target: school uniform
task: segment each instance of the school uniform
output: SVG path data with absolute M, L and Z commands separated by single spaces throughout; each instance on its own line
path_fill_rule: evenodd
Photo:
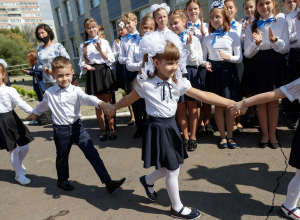
M 139 50 L 139 43 L 142 39 L 142 37 L 139 37 L 139 40 L 137 44 L 131 44 L 131 45 L 128 52 L 126 63 L 126 67 L 128 71 L 129 76 L 131 76 L 130 81 L 134 82 L 138 73 L 141 69 L 143 62 L 143 55 Z M 147 118 L 147 115 L 145 107 L 145 100 L 142 98 L 132 104 L 132 106 L 135 118 L 135 122 L 137 126 L 138 129 L 143 129 Z M 131 92 L 133 88 L 131 87 L 134 85 L 130 85 L 130 87 L 127 92 Z
M 156 31 L 163 34 L 164 35 L 171 31 L 171 30 L 166 27 L 165 30 L 161 31 L 161 30 L 157 28 Z
M 34 138 L 28 129 L 23 123 L 15 112 L 14 110 L 16 106 L 18 106 L 27 113 L 32 113 L 32 108 L 24 101 L 22 99 L 18 93 L 15 88 L 9 87 L 3 83 L 0 89 L 0 150 L 6 149 L 8 151 L 12 151 L 18 146 L 22 146 L 26 145 L 34 140 Z
M 294 134 L 292 142 L 292 146 L 290 154 L 289 162 L 289 166 L 290 165 L 295 168 L 300 169 L 300 126 L 298 126 L 297 129 Z M 280 89 L 286 96 L 291 102 L 296 101 L 294 100 L 300 101 L 300 77 L 292 82 L 286 85 L 280 87 Z
M 183 73 L 182 76 L 183 77 L 188 79 L 193 87 L 197 89 L 201 89 L 202 86 L 203 88 L 203 81 L 202 81 L 199 73 L 198 72 L 198 66 L 200 66 L 203 60 L 202 48 L 201 45 L 200 41 L 196 36 L 192 35 L 192 44 L 188 44 L 186 43 L 188 36 L 185 31 L 179 36 L 183 45 L 184 49 L 188 49 L 189 55 L 187 59 L 186 64 L 187 73 Z M 191 101 L 199 101 L 195 99 L 185 95 L 184 95 L 180 97 L 179 102 L 184 102 L 188 100 Z
M 30 70 L 28 75 L 33 76 L 33 88 L 37 95 L 39 101 L 42 101 L 43 97 L 43 92 L 44 94 L 45 90 L 43 82 L 43 75 L 42 71 L 40 71 L 35 67 L 37 66 L 33 66 L 31 70 Z M 35 77 L 35 73 L 34 75 L 35 72 L 38 78 L 41 90 L 41 92 L 40 91 L 37 81 Z M 42 92 L 42 95 L 41 93 Z
M 240 85 L 239 77 L 237 71 L 236 65 L 242 62 L 241 44 L 239 36 L 234 32 L 231 31 L 225 32 L 220 31 L 221 35 L 210 35 L 204 38 L 202 45 L 203 53 L 203 60 L 202 65 L 204 68 L 207 61 L 212 64 L 212 72 L 207 72 L 210 76 L 209 91 L 219 95 L 220 96 L 236 101 L 242 100 L 241 90 Z M 220 57 L 219 50 L 230 56 L 230 61 L 227 62 Z M 208 58 L 206 61 L 206 56 Z
M 114 56 L 111 49 L 109 42 L 107 40 L 99 38 L 97 36 L 93 39 L 89 38 L 90 43 L 88 44 L 87 49 L 87 57 L 89 62 L 84 58 L 83 53 L 85 43 L 84 42 L 80 44 L 80 57 L 79 64 L 81 71 L 80 78 L 82 74 L 86 74 L 86 81 L 85 79 L 86 87 L 86 93 L 89 95 L 96 95 L 109 94 L 113 93 L 116 89 L 115 84 L 115 78 L 112 71 L 110 67 L 115 60 Z M 95 42 L 90 41 L 97 40 L 100 42 L 102 50 L 107 54 L 109 60 L 105 60 L 97 50 L 95 46 Z M 85 64 L 89 64 L 96 69 L 92 71 L 86 70 L 88 69 L 83 68 Z
M 84 128 L 80 119 L 81 117 L 80 105 L 94 106 L 98 108 L 99 99 L 94 96 L 91 96 L 84 93 L 80 87 L 76 87 L 70 84 L 68 87 L 61 89 L 57 83 L 56 85 L 45 91 L 44 97 L 43 101 L 33 110 L 34 115 L 39 115 L 46 110 L 51 109 L 52 115 L 54 134 L 54 140 L 56 147 L 57 154 L 56 161 L 56 165 L 58 180 L 63 181 L 67 180 L 69 176 L 68 157 L 73 143 L 77 144 L 91 164 L 99 177 L 103 183 L 108 183 L 111 179 L 89 135 Z
M 113 69 L 115 74 L 116 80 L 116 88 L 120 88 L 125 90 L 125 75 L 124 77 L 126 65 L 125 64 L 121 64 L 118 60 L 121 48 L 120 46 L 121 42 L 121 40 L 118 42 L 115 40 L 112 47 L 112 52 L 115 58 L 115 64 L 113 65 Z M 123 39 L 122 36 L 121 39 Z
M 284 85 L 287 65 L 287 60 L 286 62 L 285 56 L 289 51 L 290 47 L 289 38 L 288 25 L 287 21 L 283 18 L 277 18 L 276 21 L 270 21 L 275 18 L 271 16 L 269 22 L 265 22 L 265 23 L 259 30 L 262 35 L 262 42 L 260 45 L 256 45 L 255 40 L 252 35 L 251 26 L 252 28 L 253 23 L 247 26 L 245 34 L 245 38 L 244 53 L 245 57 L 249 58 L 249 73 L 252 74 L 247 75 L 245 80 L 247 83 L 243 84 L 243 88 L 245 93 L 249 93 L 254 95 L 266 92 L 271 91 Z M 269 40 L 269 30 L 270 26 L 278 40 L 278 41 L 272 44 Z M 260 17 L 259 21 L 263 20 Z
M 154 165 L 157 171 L 158 170 L 163 167 L 169 170 L 175 170 L 179 168 L 179 165 L 184 163 L 184 159 L 189 158 L 183 146 L 182 140 L 175 120 L 175 116 L 177 108 L 177 104 L 179 97 L 185 94 L 191 87 L 190 82 L 185 78 L 179 79 L 176 85 L 171 78 L 165 81 L 164 81 L 155 75 L 153 78 L 145 80 L 146 81 L 140 83 L 138 82 L 135 88 L 140 97 L 145 99 L 146 105 L 146 110 L 149 117 L 147 120 L 144 132 L 142 144 L 142 159 L 144 162 L 144 168 L 149 168 Z
M 132 34 L 128 34 L 121 40 L 121 44 L 120 46 L 121 48 L 119 56 L 119 62 L 126 65 L 126 62 L 128 54 L 129 49 L 131 45 L 132 44 L 136 44 L 140 40 L 140 36 L 138 31 L 136 31 Z M 126 68 L 125 69 L 125 90 L 132 90 L 132 87 L 131 89 L 133 78 L 134 80 L 136 76 L 134 72 L 134 74 Z
M 296 25 L 297 14 L 299 13 L 300 9 L 300 8 L 297 8 L 297 10 L 290 13 L 286 18 L 287 22 L 288 22 L 289 32 L 290 49 L 288 57 L 288 70 L 286 74 L 286 79 L 285 83 L 289 83 L 299 78 L 300 76 L 300 63 L 299 65 L 300 57 L 300 45 L 298 42 L 297 36 Z M 287 111 L 292 111 L 295 118 L 299 117 L 300 106 L 298 101 L 294 101 L 293 103 L 285 101 L 284 109 L 287 113 Z

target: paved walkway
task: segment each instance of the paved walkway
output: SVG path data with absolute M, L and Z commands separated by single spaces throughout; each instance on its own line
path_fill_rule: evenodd
M 155 189 L 158 194 L 157 202 L 152 202 L 146 198 L 145 193 L 138 180 L 140 176 L 150 173 L 154 169 L 144 170 L 141 158 L 141 139 L 136 140 L 130 139 L 136 128 L 128 128 L 125 123 L 128 119 L 120 118 L 117 131 L 118 139 L 114 141 L 100 142 L 98 139 L 99 131 L 96 119 L 86 120 L 82 123 L 90 135 L 108 170 L 113 179 L 127 178 L 122 189 L 118 189 L 111 196 L 104 188 L 93 169 L 77 146 L 73 147 L 70 156 L 70 181 L 75 185 L 75 190 L 70 192 L 64 191 L 56 187 L 55 150 L 52 127 L 29 126 L 30 130 L 36 139 L 30 146 L 30 151 L 24 163 L 28 171 L 28 177 L 32 180 L 31 184 L 25 187 L 15 183 L 14 174 L 9 159 L 9 154 L 5 151 L 0 151 L 0 219 L 6 220 L 45 220 L 128 219 L 169 219 L 170 202 L 165 186 L 165 178 L 155 182 Z M 243 132 L 235 138 L 240 147 L 234 150 L 227 149 L 221 150 L 216 147 L 219 137 L 218 131 L 213 137 L 198 138 L 198 148 L 195 152 L 189 153 L 189 157 L 185 162 L 179 178 L 181 200 L 185 205 L 194 207 L 200 210 L 202 214 L 201 219 L 219 219 L 234 220 L 243 219 L 256 220 L 266 220 L 284 219 L 279 214 L 280 205 L 284 202 L 288 184 L 294 174 L 294 169 L 287 165 L 291 143 L 294 131 L 286 128 L 288 122 L 285 118 L 280 118 L 278 135 L 283 149 L 261 149 L 257 146 L 260 136 L 258 128 L 245 128 Z

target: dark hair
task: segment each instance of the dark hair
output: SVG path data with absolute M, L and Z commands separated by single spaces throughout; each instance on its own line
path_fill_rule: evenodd
M 198 5 L 200 12 L 199 16 L 200 14 L 200 17 L 203 17 L 203 14 L 201 6 L 198 0 L 189 0 L 186 4 L 185 8 L 186 12 L 190 4 L 194 3 L 194 4 Z
M 222 8 L 212 8 L 210 12 L 210 15 L 212 11 L 216 10 L 220 11 L 221 15 L 222 13 L 223 19 L 223 30 L 224 32 L 228 32 L 230 29 L 230 24 L 231 24 L 228 12 L 226 7 L 225 6 Z M 209 33 L 213 33 L 215 30 L 211 24 L 210 20 L 209 23 L 209 29 L 208 27 Z
M 259 1 L 260 0 L 256 0 L 255 5 L 256 9 L 254 15 L 255 19 L 252 23 L 251 29 L 252 33 L 256 32 L 257 28 L 257 22 L 259 21 L 260 15 L 257 9 L 257 5 Z M 275 19 L 276 22 L 276 2 L 278 2 L 274 0 L 270 0 L 274 3 L 274 7 L 272 11 L 273 15 Z
M 38 30 L 40 29 L 44 29 L 48 34 L 49 36 L 50 34 L 50 40 L 53 40 L 54 38 L 54 34 L 52 30 L 49 26 L 49 25 L 42 23 L 43 24 L 39 24 L 36 29 L 35 33 L 36 37 L 37 40 L 41 41 L 38 35 Z

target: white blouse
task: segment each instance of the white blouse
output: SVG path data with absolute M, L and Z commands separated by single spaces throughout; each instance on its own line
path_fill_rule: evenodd
M 126 64 L 127 57 L 130 45 L 138 42 L 138 38 L 136 39 L 132 39 L 134 38 L 129 39 L 126 37 L 124 37 L 121 41 L 120 46 L 121 50 L 120 48 L 119 58 L 118 58 L 120 63 L 122 64 Z M 133 35 L 137 34 L 139 37 L 139 33 L 137 30 Z
M 112 52 L 115 58 L 115 61 L 118 61 L 119 54 L 121 49 L 120 47 L 121 39 L 118 44 L 117 40 L 115 40 L 112 47 Z
M 205 66 L 206 61 L 207 63 L 207 55 L 210 60 L 217 61 L 223 61 L 223 57 L 222 59 L 218 51 L 223 51 L 226 55 L 232 56 L 231 57 L 229 62 L 234 63 L 241 63 L 243 58 L 241 50 L 241 42 L 239 36 L 234 32 L 229 31 L 223 36 L 217 36 L 216 42 L 212 47 L 212 43 L 215 37 L 215 35 L 210 35 L 204 38 L 204 39 L 202 43 L 203 55 L 203 59 L 202 66 L 206 67 Z
M 298 44 L 300 44 L 300 22 L 297 18 L 296 21 L 296 30 L 297 36 Z
M 266 50 L 273 49 L 277 52 L 283 54 L 285 54 L 289 52 L 290 48 L 289 37 L 288 24 L 286 20 L 286 19 L 279 17 L 275 21 L 266 23 L 263 27 L 259 29 L 259 30 L 262 35 L 262 42 L 260 45 L 256 45 L 255 40 L 252 35 L 251 26 L 252 28 L 253 23 L 249 24 L 246 29 L 245 34 L 244 54 L 246 58 L 251 58 L 260 50 Z M 269 28 L 271 27 L 274 33 L 274 34 L 278 39 L 278 41 L 272 44 L 269 40 Z M 262 20 L 261 17 L 260 20 Z
M 87 47 L 87 57 L 89 60 L 88 64 L 102 64 L 106 63 L 109 67 L 110 66 L 115 62 L 114 54 L 112 52 L 111 47 L 108 41 L 104 39 L 99 39 L 98 38 L 98 36 L 97 36 L 93 39 L 98 39 L 100 41 L 102 50 L 107 54 L 108 58 L 108 60 L 106 60 L 102 57 L 101 53 L 97 50 L 94 43 L 89 43 Z M 79 64 L 81 71 L 80 76 L 80 78 L 82 74 L 86 74 L 87 70 L 88 69 L 83 68 L 86 63 L 87 65 L 87 62 L 84 57 L 83 54 L 83 52 L 84 42 L 80 44 L 79 57 L 80 57 Z M 91 40 L 91 38 L 88 39 Z
M 140 97 L 145 99 L 146 107 L 146 111 L 148 115 L 155 117 L 167 118 L 171 117 L 175 115 L 177 110 L 177 104 L 179 97 L 183 95 L 191 88 L 191 84 L 186 78 L 182 78 L 182 82 L 177 85 L 170 77 L 163 85 L 163 80 L 156 76 L 150 79 L 148 78 L 143 84 L 137 83 L 135 90 L 139 93 Z M 163 98 L 163 92 L 165 89 L 164 96 Z M 170 93 L 171 90 L 171 95 Z
M 242 50 L 244 49 L 245 35 L 245 30 L 247 29 L 242 27 L 241 42 Z M 251 22 L 248 26 L 255 20 L 255 17 L 253 17 Z M 244 19 L 243 20 L 241 23 L 243 26 L 243 23 L 246 18 Z
M 201 44 L 202 42 L 206 35 L 207 37 L 209 34 L 208 27 L 209 29 L 209 24 L 207 23 L 203 23 L 204 27 L 204 30 L 206 34 L 205 36 L 202 36 L 201 31 L 201 23 L 200 19 L 195 23 L 193 23 L 193 25 L 194 31 L 196 38 L 197 36 L 200 41 Z M 190 23 L 192 22 L 188 21 L 188 27 L 192 24 Z
M 291 102 L 297 99 L 298 99 L 300 103 L 300 78 L 297 79 L 286 85 L 280 87 L 280 89 L 286 96 Z
M 129 49 L 127 58 L 126 62 L 126 66 L 127 70 L 132 72 L 136 71 L 140 71 L 141 67 L 142 67 L 143 59 L 143 55 L 139 50 L 139 43 L 137 44 L 132 44 Z M 139 39 L 142 39 L 140 36 Z
M 166 27 L 162 32 L 161 30 L 157 28 L 157 30 L 155 31 L 162 33 L 164 35 L 166 33 L 172 31 Z
M 52 119 L 54 124 L 59 125 L 70 125 L 77 121 L 81 116 L 81 112 L 80 107 L 81 105 L 94 106 L 97 108 L 99 108 L 98 104 L 100 100 L 96 96 L 88 95 L 79 87 L 74 86 L 70 84 L 67 88 L 61 89 L 57 84 L 47 90 L 46 89 L 43 100 L 39 104 L 32 112 L 36 115 L 41 115 L 41 113 L 51 108 L 52 114 Z
M 193 35 L 192 36 L 192 43 L 190 44 L 186 44 L 186 43 L 188 36 L 189 35 L 185 34 L 183 39 L 185 40 L 185 43 L 183 43 L 184 47 L 185 50 L 186 48 L 189 52 L 188 58 L 186 61 L 186 65 L 193 66 L 200 66 L 203 60 L 203 54 L 201 44 L 199 38 Z
M 232 20 L 236 22 L 236 23 L 233 25 L 237 27 L 235 28 L 234 29 L 231 25 L 230 27 L 230 31 L 237 33 L 237 34 L 241 39 L 242 33 L 242 23 L 240 22 L 238 22 L 234 19 Z
M 15 109 L 16 105 L 18 106 L 27 113 L 31 113 L 32 111 L 32 107 L 30 106 L 24 101 L 22 99 L 18 93 L 15 88 L 6 86 L 4 82 L 0 88 L 0 113 L 6 113 L 11 111 Z
M 300 10 L 299 6 L 296 11 L 291 12 L 286 18 L 286 19 L 288 23 L 289 33 L 290 47 L 295 49 L 299 49 L 300 48 L 300 44 L 298 42 L 297 33 L 296 22 L 297 18 L 297 14 L 298 14 Z

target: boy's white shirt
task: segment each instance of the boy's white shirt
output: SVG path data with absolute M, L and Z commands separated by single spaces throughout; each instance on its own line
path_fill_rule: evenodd
M 118 58 L 120 63 L 122 64 L 126 64 L 126 62 L 128 54 L 129 48 L 132 43 L 136 43 L 138 42 L 138 38 L 136 39 L 128 39 L 126 35 L 121 41 L 120 46 L 121 47 L 120 51 L 119 58 Z M 136 30 L 132 35 L 138 34 L 139 36 L 139 32 Z

